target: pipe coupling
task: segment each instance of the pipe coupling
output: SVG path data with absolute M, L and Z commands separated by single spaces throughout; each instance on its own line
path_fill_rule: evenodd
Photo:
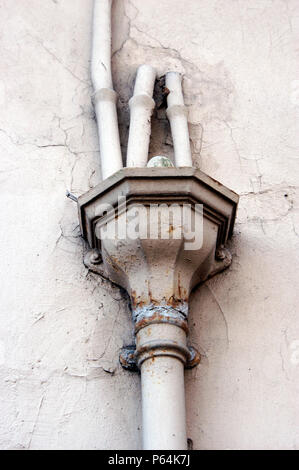
M 148 109 L 151 113 L 155 106 L 155 102 L 149 95 L 145 94 L 141 94 L 139 95 L 134 95 L 129 101 L 129 106 L 131 110 L 134 107 L 140 107 L 144 109 Z
M 187 118 L 188 116 L 188 108 L 184 105 L 171 105 L 171 106 L 167 108 L 166 112 L 168 119 L 171 119 L 178 116 L 183 116 Z
M 101 88 L 94 92 L 92 96 L 92 101 L 94 106 L 99 102 L 106 101 L 116 104 L 118 96 L 118 95 L 113 89 L 109 88 Z
M 173 357 L 179 360 L 187 367 L 192 363 L 192 368 L 195 364 L 195 357 L 200 358 L 193 348 L 191 350 L 187 345 L 187 338 L 186 331 L 178 325 L 176 324 L 161 322 L 163 323 L 151 323 L 139 330 L 136 335 L 136 346 L 135 357 L 137 366 L 139 369 L 144 361 L 157 357 L 164 356 Z

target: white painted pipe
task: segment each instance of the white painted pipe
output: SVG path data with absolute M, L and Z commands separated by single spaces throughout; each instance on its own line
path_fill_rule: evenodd
M 136 343 L 137 359 L 141 372 L 142 402 L 142 419 L 143 449 L 148 450 L 187 450 L 184 377 L 184 366 L 188 352 L 186 345 L 186 334 L 184 330 L 176 325 L 165 323 L 153 323 L 141 329 L 136 336 Z
M 113 89 L 111 69 L 111 12 L 112 0 L 94 0 L 93 29 L 91 67 L 91 77 L 94 90 L 93 98 L 97 120 L 100 147 L 102 174 L 103 179 L 108 177 L 123 167 L 122 160 L 116 107 L 117 95 Z
M 97 90 L 103 88 L 113 88 L 111 70 L 111 14 L 112 0 L 94 0 L 93 23 L 92 51 L 91 70 L 92 83 L 96 91 Z
M 169 92 L 167 99 L 168 108 L 167 109 L 167 115 L 170 122 L 174 149 L 175 166 L 179 167 L 192 167 L 192 158 L 190 144 L 187 118 L 188 114 L 186 106 L 185 108 L 182 90 L 181 75 L 176 72 L 170 72 L 166 74 L 166 80 L 165 84 Z
M 145 167 L 147 163 L 150 137 L 151 133 L 151 117 L 155 104 L 154 100 L 152 98 L 154 85 L 156 77 L 156 72 L 154 68 L 146 64 L 140 66 L 138 69 L 135 84 L 133 97 L 129 100 L 130 112 L 130 124 L 128 144 L 127 155 L 127 167 Z
M 142 403 L 143 429 L 143 449 L 148 450 L 185 450 L 187 446 L 185 406 L 184 379 L 184 366 L 182 362 L 172 357 L 161 356 L 146 361 L 142 364 L 141 369 Z

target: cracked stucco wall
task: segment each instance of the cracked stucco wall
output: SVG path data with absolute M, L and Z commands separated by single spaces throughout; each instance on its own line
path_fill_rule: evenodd
M 235 234 L 230 246 L 234 256 L 232 268 L 207 283 L 192 296 L 191 341 L 200 348 L 204 359 L 199 367 L 186 373 L 188 433 L 196 449 L 299 448 L 299 359 L 298 274 L 299 68 L 298 64 L 299 6 L 297 0 L 158 0 L 115 0 L 114 11 L 113 67 L 115 86 L 120 96 L 119 111 L 122 145 L 125 153 L 128 121 L 128 105 L 137 65 L 147 62 L 156 67 L 160 76 L 170 69 L 184 73 L 185 100 L 188 107 L 194 164 L 241 195 Z M 120 290 L 87 271 L 82 261 L 86 247 L 80 237 L 75 204 L 64 197 L 66 188 L 79 195 L 100 180 L 99 154 L 94 115 L 90 98 L 89 56 L 91 33 L 92 0 L 0 0 L 1 56 L 0 76 L 1 218 L 0 444 L 1 449 L 49 449 L 140 448 L 141 425 L 139 376 L 122 371 L 118 363 L 118 348 L 132 342 L 130 317 L 126 298 Z M 153 116 L 153 133 L 150 154 L 172 155 L 172 142 L 163 107 Z

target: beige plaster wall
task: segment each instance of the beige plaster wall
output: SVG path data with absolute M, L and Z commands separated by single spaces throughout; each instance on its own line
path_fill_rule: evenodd
M 160 76 L 170 69 L 184 73 L 184 92 L 188 111 L 194 164 L 241 195 L 235 234 L 230 245 L 234 258 L 232 268 L 208 282 L 193 294 L 191 318 L 191 342 L 201 350 L 204 359 L 199 367 L 186 373 L 188 433 L 196 449 L 299 448 L 299 364 L 298 263 L 299 205 L 298 199 L 299 143 L 298 121 L 299 111 L 299 3 L 295 0 L 115 0 L 114 11 L 113 67 L 115 86 L 120 95 L 119 112 L 123 151 L 126 146 L 128 106 L 137 65 L 146 62 L 156 67 Z M 120 290 L 87 271 L 82 262 L 86 246 L 80 237 L 75 203 L 65 198 L 66 187 L 78 196 L 100 180 L 98 142 L 90 94 L 89 57 L 91 34 L 92 0 L 0 0 L 0 152 L 1 210 L 0 445 L 1 449 L 135 449 L 141 446 L 140 386 L 138 376 L 122 370 L 118 363 L 119 348 L 132 342 L 132 328 L 126 296 Z M 168 125 L 163 109 L 154 115 L 150 154 L 172 155 L 172 143 Z

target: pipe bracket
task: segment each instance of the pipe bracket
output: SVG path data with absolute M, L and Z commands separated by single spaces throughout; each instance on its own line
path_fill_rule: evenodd
M 188 325 L 187 321 L 188 315 L 188 304 L 185 302 L 181 302 L 178 308 L 174 308 L 166 304 L 158 305 L 154 305 L 152 304 L 134 309 L 133 314 L 133 318 L 135 325 L 135 335 L 143 328 L 151 324 L 164 323 L 172 324 L 177 326 L 181 328 L 188 334 Z
M 126 370 L 133 372 L 138 372 L 138 368 L 136 360 L 136 350 L 135 345 L 131 345 L 122 348 L 119 355 L 119 361 L 122 367 Z

